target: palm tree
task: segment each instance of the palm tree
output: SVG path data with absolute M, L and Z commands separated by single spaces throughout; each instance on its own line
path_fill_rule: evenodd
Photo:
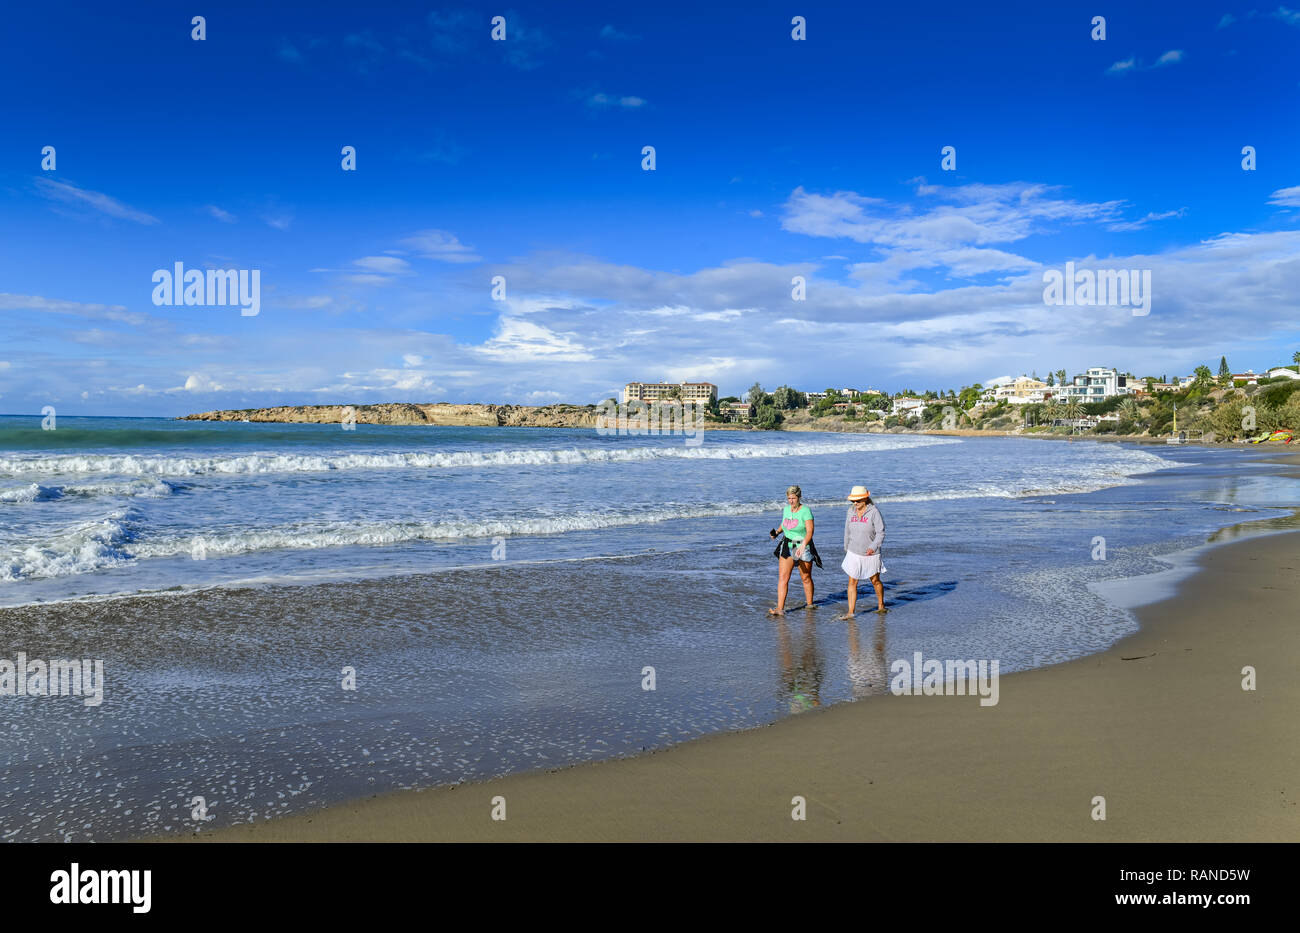
M 1080 403 L 1077 398 L 1072 397 L 1065 403 L 1064 407 L 1065 417 L 1072 420 L 1077 419 L 1082 415 L 1082 408 Z
M 1066 383 L 1066 378 L 1067 374 L 1065 369 L 1060 369 L 1056 371 L 1058 385 L 1064 386 Z
M 1132 398 L 1128 398 L 1121 402 L 1119 406 L 1119 412 L 1122 419 L 1131 422 L 1137 422 L 1141 416 L 1141 410 L 1136 400 Z

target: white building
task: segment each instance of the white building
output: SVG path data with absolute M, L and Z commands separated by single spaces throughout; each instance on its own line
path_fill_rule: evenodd
M 1267 371 L 1267 376 L 1271 378 L 1285 378 L 1295 380 L 1300 379 L 1300 374 L 1288 367 L 1276 367 Z
M 1076 400 L 1082 403 L 1100 402 L 1117 395 L 1127 395 L 1132 393 L 1133 387 L 1129 385 L 1126 375 L 1119 374 L 1114 368 L 1091 367 L 1083 375 L 1075 376 L 1073 382 L 1057 388 L 1056 397 L 1063 401 Z
M 919 416 L 927 404 L 926 400 L 918 398 L 906 397 L 900 397 L 893 400 L 891 408 L 891 414 L 906 419 L 915 416 Z
M 1055 394 L 1056 390 L 1045 383 L 1027 376 L 1022 376 L 1012 381 L 996 386 L 993 393 L 993 399 L 998 402 L 1005 401 L 1011 404 L 1020 405 L 1036 402 L 1042 402 Z

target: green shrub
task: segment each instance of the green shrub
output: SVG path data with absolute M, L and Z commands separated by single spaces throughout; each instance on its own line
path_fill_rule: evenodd
M 1268 405 L 1279 407 L 1287 403 L 1294 393 L 1300 389 L 1300 380 L 1290 380 L 1283 378 L 1278 382 L 1274 383 L 1256 393 L 1255 398 L 1258 402 Z

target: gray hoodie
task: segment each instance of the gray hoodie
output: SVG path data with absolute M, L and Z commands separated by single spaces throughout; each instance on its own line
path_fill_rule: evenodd
M 884 541 L 885 525 L 875 504 L 868 504 L 862 516 L 857 516 L 855 506 L 850 505 L 847 512 L 844 529 L 844 548 L 847 553 L 864 556 L 869 549 L 879 552 Z

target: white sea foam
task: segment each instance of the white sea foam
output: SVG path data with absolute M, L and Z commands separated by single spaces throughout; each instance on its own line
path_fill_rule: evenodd
M 453 469 L 487 467 L 564 465 L 606 462 L 632 462 L 664 459 L 725 460 L 882 451 L 960 443 L 952 438 L 892 435 L 863 437 L 841 441 L 806 441 L 753 444 L 708 443 L 699 447 L 673 446 L 613 446 L 606 448 L 528 449 L 446 452 L 401 452 L 381 454 L 277 454 L 221 455 L 209 457 L 160 457 L 137 455 L 70 455 L 0 458 L 0 474 L 25 474 L 193 476 L 208 474 L 259 474 L 398 469 Z
M 124 547 L 133 538 L 128 512 L 120 509 L 101 519 L 83 523 L 54 536 L 43 544 L 15 547 L 0 556 L 0 581 L 10 582 L 25 578 L 52 577 L 88 573 L 129 562 L 132 556 Z
M 100 483 L 75 483 L 60 485 L 42 485 L 35 483 L 0 490 L 0 503 L 24 503 L 53 501 L 70 496 L 90 498 L 104 496 L 138 497 L 153 498 L 168 496 L 174 491 L 173 484 L 150 477 L 141 479 Z

